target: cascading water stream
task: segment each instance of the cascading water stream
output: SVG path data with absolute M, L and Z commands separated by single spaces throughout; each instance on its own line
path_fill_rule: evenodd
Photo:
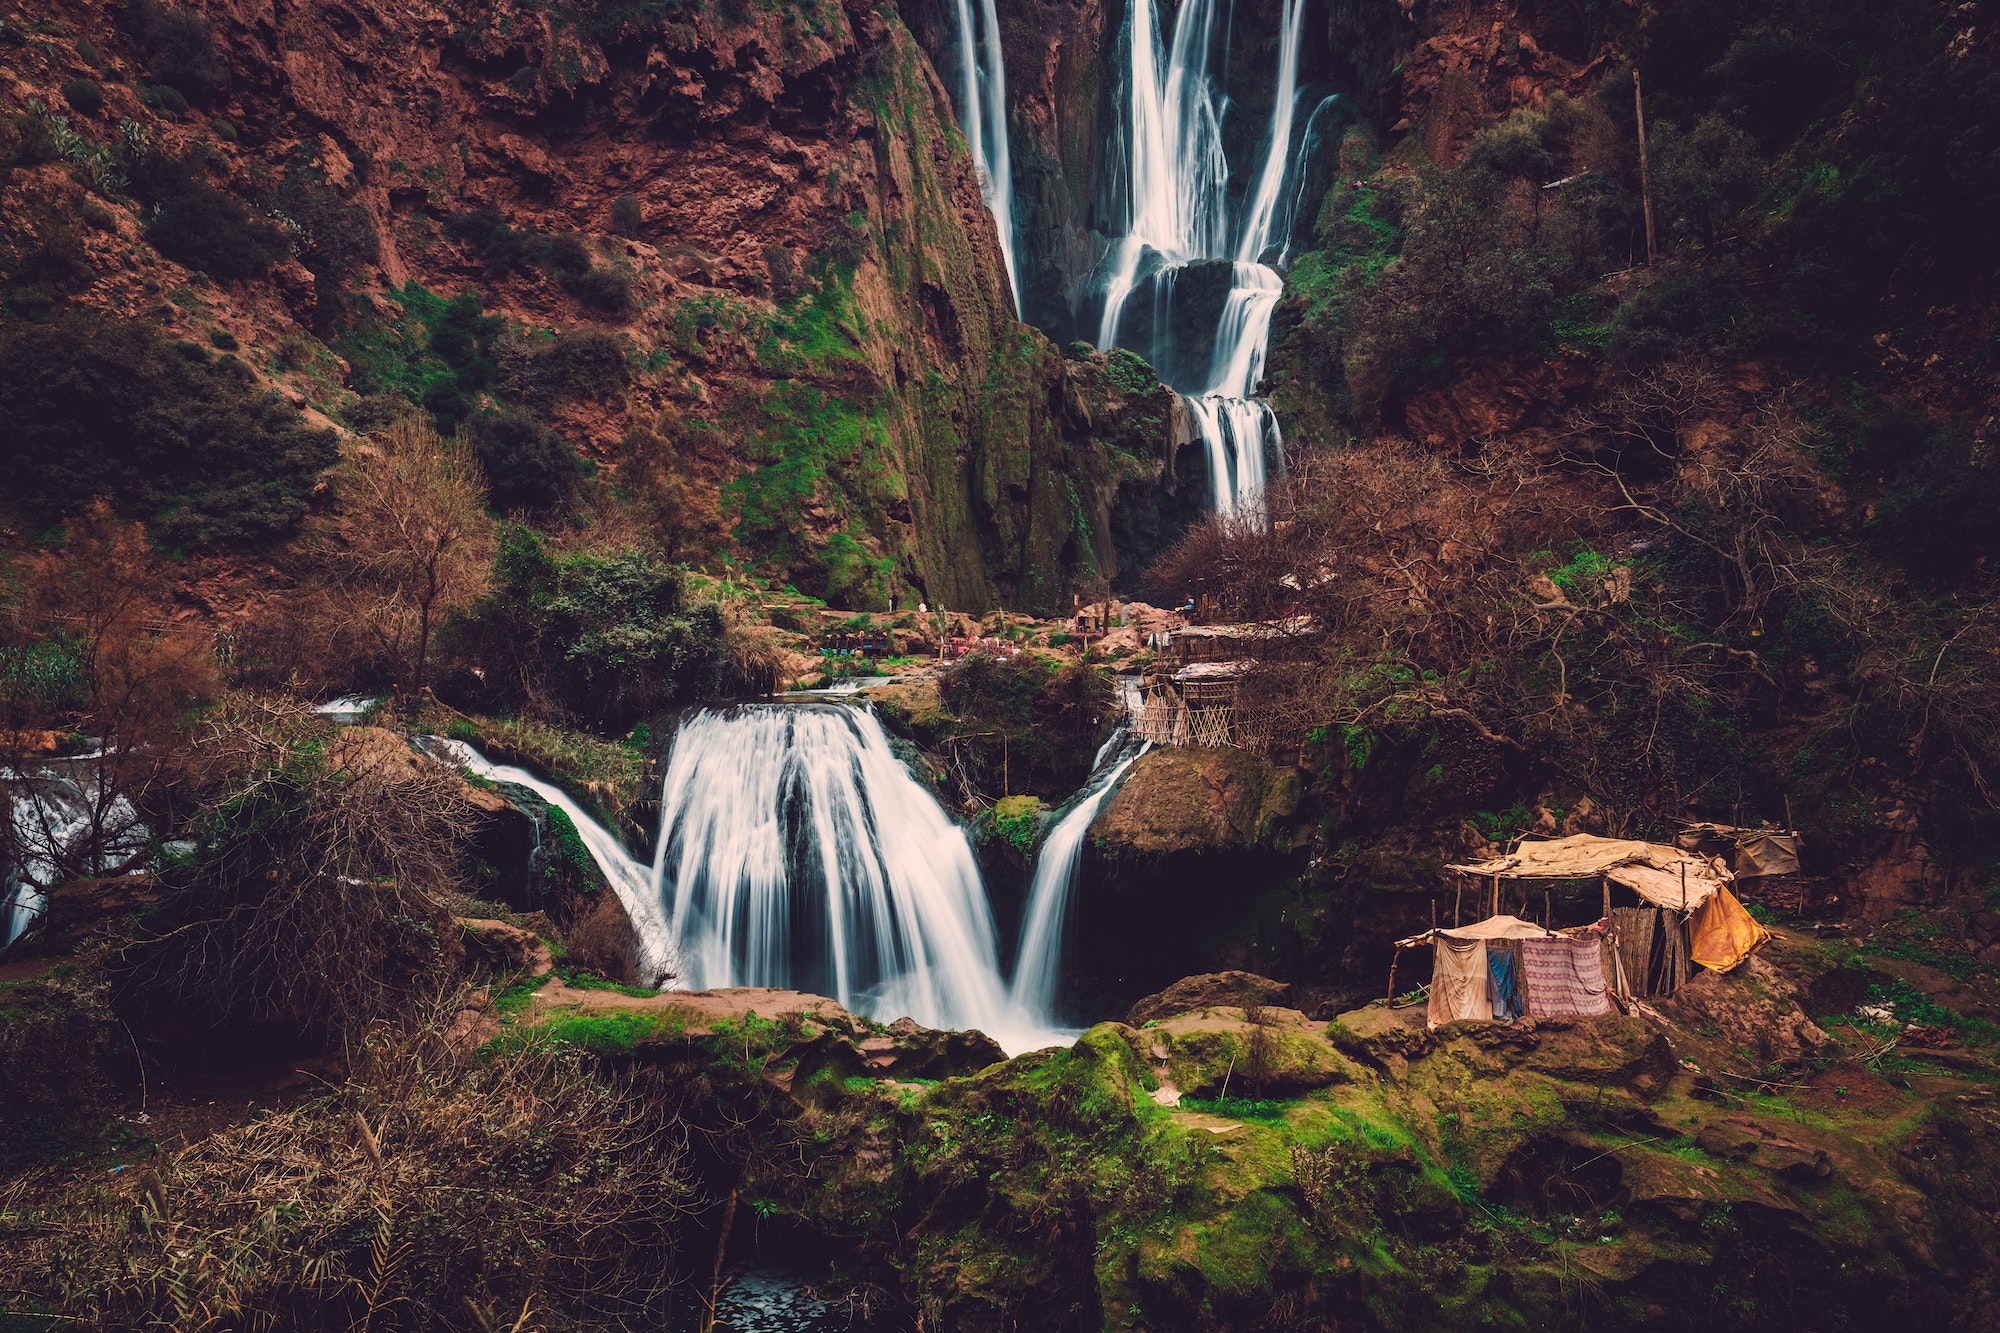
M 1080 863 L 1083 840 L 1101 808 L 1133 762 L 1152 745 L 1136 739 L 1132 728 L 1136 712 L 1137 681 L 1125 681 L 1125 715 L 1095 758 L 1092 775 L 1071 807 L 1055 824 L 1042 841 L 1023 919 L 1022 938 L 1011 992 L 1015 1005 L 1040 1027 L 1054 1028 L 1054 1005 L 1063 947 L 1063 927 Z
M 1228 104 L 1209 76 L 1210 53 L 1217 16 L 1215 0 L 1187 0 L 1177 15 L 1171 47 L 1163 52 L 1154 0 L 1130 0 L 1125 31 L 1129 117 L 1119 132 L 1125 172 L 1124 228 L 1107 257 L 1097 347 L 1106 351 L 1117 343 L 1127 305 L 1142 279 L 1202 260 L 1232 260 L 1232 285 L 1219 320 L 1207 377 L 1198 387 L 1181 386 L 1208 457 L 1213 507 L 1220 513 L 1260 520 L 1267 458 L 1282 461 L 1283 439 L 1269 406 L 1257 397 L 1282 278 L 1265 260 L 1281 217 L 1289 229 L 1296 207 L 1284 207 L 1286 182 L 1298 173 L 1292 158 L 1304 0 L 1285 0 L 1281 21 L 1275 98 L 1262 161 L 1231 243 L 1227 199 L 1229 165 L 1223 149 L 1222 120 Z M 1148 349 L 1156 366 L 1165 364 L 1160 346 Z M 1156 316 L 1156 331 L 1171 323 Z
M 978 171 L 982 194 L 995 222 L 1017 316 L 1021 313 L 1020 283 L 1016 265 L 1004 63 L 995 0 L 980 0 L 976 26 L 973 0 L 955 0 L 960 77 L 958 107 L 961 126 Z
M 426 752 L 491 781 L 515 784 L 533 791 L 547 803 L 559 809 L 570 819 L 591 857 L 627 913 L 637 939 L 637 967 L 640 976 L 650 980 L 668 973 L 673 964 L 672 941 L 655 892 L 651 868 L 631 857 L 617 835 L 602 826 L 563 790 L 518 767 L 492 763 L 471 745 L 454 739 L 427 735 L 418 744 Z
M 937 802 L 906 771 L 872 711 L 841 705 L 780 704 L 705 710 L 689 715 L 676 736 L 662 788 L 660 837 L 653 872 L 656 896 L 669 916 L 682 985 L 695 989 L 740 986 L 786 987 L 826 994 L 852 1010 L 885 1020 L 907 1015 L 930 1027 L 983 1030 L 1014 1052 L 1055 1040 L 1015 1006 L 1000 975 L 993 922 L 970 843 Z

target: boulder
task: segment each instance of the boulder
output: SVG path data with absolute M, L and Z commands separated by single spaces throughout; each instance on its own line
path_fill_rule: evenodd
M 1282 825 L 1299 807 L 1302 791 L 1295 771 L 1279 769 L 1248 752 L 1236 749 L 1157 749 L 1137 759 L 1091 828 L 1091 838 L 1102 853 L 1117 859 L 1154 858 L 1181 853 L 1219 852 L 1274 845 Z
M 1290 1097 L 1352 1080 L 1355 1071 L 1326 1039 L 1320 1026 L 1293 1009 L 1262 1008 L 1253 1023 L 1239 1007 L 1218 1007 L 1167 1019 L 1140 1032 L 1130 1029 L 1135 1052 L 1154 1067 L 1162 1082 L 1183 1095 L 1208 1098 L 1228 1094 L 1246 1097 Z
M 1159 992 L 1141 999 L 1128 1012 L 1126 1023 L 1138 1028 L 1149 1021 L 1216 1006 L 1247 1007 L 1289 1004 L 1293 992 L 1290 984 L 1242 971 L 1226 971 L 1183 978 Z

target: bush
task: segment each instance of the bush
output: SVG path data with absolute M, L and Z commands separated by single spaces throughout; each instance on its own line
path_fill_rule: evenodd
M 235 352 L 239 347 L 239 341 L 232 332 L 222 328 L 215 328 L 209 332 L 209 341 L 212 346 L 223 351 Z
M 106 62 L 96 46 L 86 36 L 76 40 L 75 48 L 80 58 L 93 69 L 104 70 Z
M 61 93 L 71 109 L 79 115 L 94 116 L 102 110 L 104 103 L 104 95 L 101 87 L 93 81 L 86 79 L 79 79 L 64 83 Z
M 624 344 L 612 333 L 594 329 L 565 333 L 546 341 L 511 340 L 498 350 L 503 391 L 521 401 L 544 406 L 567 399 L 616 400 L 630 383 L 630 369 Z
M 63 1309 L 65 1320 L 92 1329 L 143 1327 L 178 1307 L 231 1311 L 228 1326 L 350 1333 L 357 1329 L 583 1328 L 613 1323 L 637 1309 L 664 1309 L 679 1298 L 682 1247 L 713 1206 L 696 1193 L 676 1086 L 655 1073 L 613 1074 L 574 1046 L 552 1041 L 517 1042 L 475 1058 L 447 1033 L 449 1012 L 371 1035 L 338 1086 L 217 1130 L 136 1170 L 37 1209 L 9 1244 L 9 1293 L 26 1309 Z M 162 1215 L 141 1197 L 154 1179 L 169 1209 Z M 22 1315 L 9 1327 L 38 1327 L 39 1316 Z
M 600 314 L 621 321 L 630 316 L 632 305 L 632 285 L 630 279 L 617 269 L 595 269 L 561 279 L 563 287 L 587 307 Z
M 321 294 L 316 310 L 323 327 L 347 309 L 345 293 L 358 271 L 378 258 L 379 238 L 372 213 L 361 205 L 347 201 L 325 181 L 323 170 L 315 164 L 295 160 L 288 168 L 280 186 L 269 201 L 272 211 L 287 219 L 294 228 L 293 251 L 301 263 L 315 275 Z
M 615 234 L 630 239 L 638 239 L 643 225 L 643 209 L 637 197 L 627 194 L 614 200 L 611 210 L 611 229 Z
M 610 556 L 552 552 L 532 530 L 514 525 L 503 531 L 494 590 L 462 628 L 465 645 L 484 670 L 488 684 L 503 699 L 516 705 L 542 699 L 598 726 L 622 728 L 650 712 L 740 688 L 740 670 L 729 645 L 721 615 L 712 603 L 687 606 L 678 572 L 642 553 L 629 551 Z
M 156 249 L 172 260 L 227 280 L 259 279 L 290 254 L 289 238 L 281 227 L 251 212 L 240 200 L 204 181 L 194 160 L 154 152 L 132 170 L 132 188 L 152 212 L 146 234 Z
M 177 119 L 191 109 L 186 97 L 173 87 L 166 85 L 151 85 L 142 88 L 140 95 L 142 103 L 159 114 L 170 119 Z
M 218 137 L 226 142 L 235 143 L 238 139 L 238 132 L 230 121 L 219 117 L 211 120 L 211 129 Z
M 545 260 L 551 270 L 564 278 L 572 278 L 589 272 L 593 262 L 583 239 L 575 234 L 565 234 L 549 242 L 545 254 Z
M 148 67 L 160 81 L 194 101 L 210 101 L 229 91 L 230 74 L 217 49 L 208 22 L 200 14 L 164 8 L 157 0 L 136 0 L 121 13 L 118 24 L 138 42 Z
M 570 445 L 529 411 L 512 410 L 479 415 L 466 422 L 464 428 L 486 474 L 492 507 L 503 513 L 520 512 L 542 515 L 564 507 L 576 491 L 580 462 Z
M 80 511 L 100 496 L 110 496 L 148 523 L 156 541 L 171 545 L 255 543 L 286 534 L 298 523 L 317 475 L 335 456 L 332 433 L 306 429 L 295 412 L 272 394 L 258 391 L 241 367 L 212 363 L 200 348 L 166 343 L 152 328 L 94 312 L 75 312 L 44 326 L 16 327 L 0 338 L 0 415 L 10 426 L 0 437 L 0 464 L 7 471 L 11 501 L 40 523 L 53 523 Z
M 372 728 L 333 735 L 318 719 L 248 702 L 227 703 L 206 723 L 212 736 L 183 786 L 196 811 L 182 832 L 194 849 L 162 871 L 163 900 L 118 982 L 128 996 L 185 1010 L 211 1024 L 278 1023 L 298 1033 L 350 1038 L 409 1004 L 411 979 L 440 960 L 446 916 L 439 897 L 458 880 L 457 858 L 470 814 L 460 779 L 442 767 L 415 763 L 401 738 Z
M 549 248 L 547 242 L 535 232 L 513 228 L 497 208 L 483 206 L 453 215 L 445 224 L 447 234 L 462 242 L 496 275 L 533 266 Z

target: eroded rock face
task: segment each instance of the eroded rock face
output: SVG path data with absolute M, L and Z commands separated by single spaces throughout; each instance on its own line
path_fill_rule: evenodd
M 146 125 L 158 148 L 212 158 L 214 180 L 262 212 L 270 183 L 299 168 L 366 213 L 380 244 L 349 273 L 314 272 L 301 261 L 214 294 L 199 322 L 160 303 L 168 331 L 200 341 L 209 321 L 237 330 L 251 365 L 300 402 L 327 398 L 270 353 L 309 324 L 330 338 L 354 305 L 422 342 L 409 282 L 442 297 L 476 290 L 488 311 L 528 329 L 614 328 L 635 368 L 627 390 L 576 394 L 542 406 L 559 433 L 602 467 L 615 465 L 628 430 L 652 431 L 664 465 L 746 554 L 835 605 L 885 610 L 892 599 L 982 612 L 1000 602 L 1053 612 L 1075 587 L 1129 574 L 1186 524 L 1171 487 L 1171 397 L 1154 385 L 1119 385 L 1016 321 L 994 229 L 942 84 L 896 9 L 855 0 L 744 6 L 713 0 L 611 11 L 518 4 L 423 9 L 366 0 L 272 10 L 237 0 L 201 4 L 229 78 L 195 115 L 167 121 L 138 106 L 135 90 L 153 78 L 109 2 L 39 7 L 106 53 L 116 74 L 111 111 Z M 200 279 L 154 254 L 139 242 L 104 254 L 100 284 L 82 299 L 135 309 L 145 293 Z M 630 298 L 619 311 L 533 257 L 556 238 Z M 500 263 L 454 223 L 481 208 L 514 230 L 524 258 Z M 38 59 L 14 91 L 53 99 L 66 67 Z

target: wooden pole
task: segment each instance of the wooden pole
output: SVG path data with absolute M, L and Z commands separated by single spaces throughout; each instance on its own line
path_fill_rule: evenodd
M 1392 962 L 1389 973 L 1387 1001 L 1393 1003 L 1395 994 L 1394 987 L 1395 972 L 1403 946 L 1398 943 L 1392 956 Z
M 1545 890 L 1545 901 L 1544 926 L 1546 931 L 1549 927 L 1552 918 L 1552 892 Z
M 1600 875 L 1600 881 L 1602 893 L 1603 911 L 1604 919 L 1609 920 L 1611 907 L 1608 875 Z
M 1641 89 L 1640 73 L 1635 66 L 1633 73 L 1639 154 L 1642 190 L 1642 201 L 1648 260 L 1649 265 L 1656 263 L 1656 236 L 1654 215 L 1650 192 L 1650 179 L 1643 113 L 1643 101 Z
M 1454 929 L 1458 928 L 1461 923 L 1461 912 L 1464 880 L 1461 874 L 1457 879 L 1454 907 Z

